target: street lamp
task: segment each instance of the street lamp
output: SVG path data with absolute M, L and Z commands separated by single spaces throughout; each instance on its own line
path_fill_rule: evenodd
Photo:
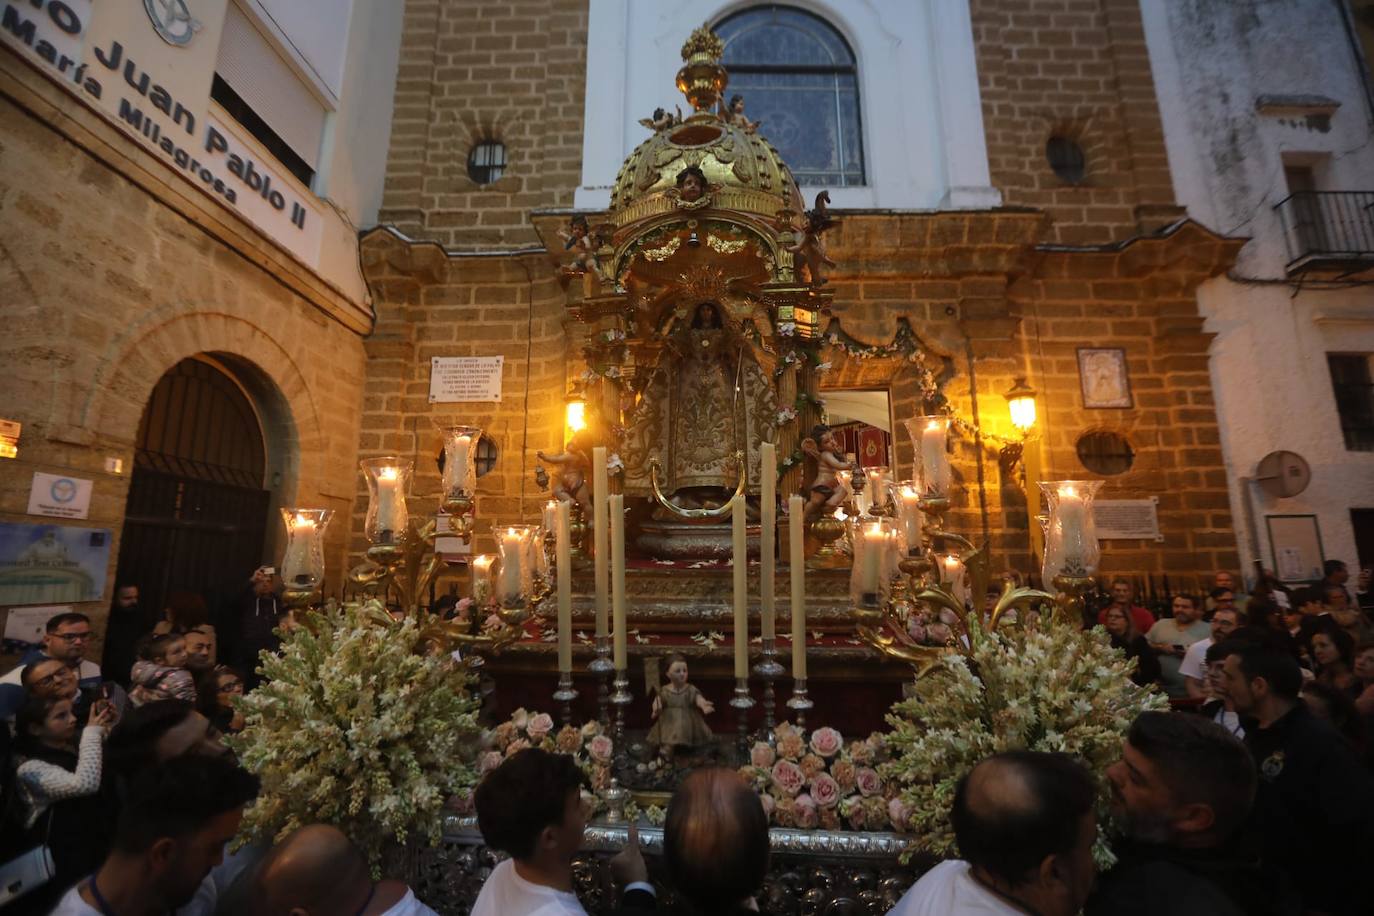
M 1035 397 L 1037 392 L 1027 384 L 1026 377 L 1016 377 L 1014 386 L 1004 394 L 1008 404 L 1012 424 L 1024 437 L 1029 435 L 1037 420 Z

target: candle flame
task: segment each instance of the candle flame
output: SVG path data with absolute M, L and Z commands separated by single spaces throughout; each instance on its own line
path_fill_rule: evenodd
M 937 419 L 932 419 L 929 423 L 926 430 L 934 431 L 940 429 L 941 421 Z
M 304 525 L 312 521 L 302 513 L 297 513 L 295 517 L 295 523 L 297 526 Z
M 1076 491 L 1074 487 L 1070 485 L 1071 486 L 1065 486 L 1061 492 L 1061 496 L 1066 497 L 1076 497 Z
M 492 563 L 494 559 L 492 555 L 484 554 L 473 557 L 473 567 L 489 567 Z
M 916 489 L 910 486 L 903 486 L 901 489 L 901 494 L 904 499 L 915 499 L 918 495 Z
M 945 561 L 946 566 L 952 569 L 959 565 L 959 559 L 951 554 L 950 556 L 946 556 Z
M 877 537 L 883 534 L 881 522 L 873 522 L 868 527 L 868 534 L 872 537 Z
M 379 480 L 394 481 L 398 479 L 399 473 L 399 468 L 392 466 L 389 466 L 381 468 L 378 475 Z

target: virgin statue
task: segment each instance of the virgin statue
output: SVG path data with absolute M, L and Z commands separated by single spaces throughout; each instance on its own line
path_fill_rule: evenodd
M 777 412 L 774 388 L 754 357 L 753 347 L 724 320 L 719 305 L 706 301 L 669 319 L 660 333 L 665 348 L 629 420 L 625 455 L 627 492 L 649 496 L 649 460 L 658 459 L 661 486 L 672 504 L 681 509 L 715 509 L 729 501 L 738 481 L 737 453 L 743 453 L 749 493 L 757 493 L 757 448 L 759 441 L 772 441 Z

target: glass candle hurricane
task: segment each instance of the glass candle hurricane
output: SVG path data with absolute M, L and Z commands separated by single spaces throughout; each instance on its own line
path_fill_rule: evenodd
M 323 534 L 333 514 L 333 509 L 282 508 L 281 513 L 285 524 L 287 539 L 281 566 L 281 577 L 288 589 L 313 591 L 319 588 L 324 576 Z
M 890 520 L 881 518 L 871 519 L 857 518 L 849 522 L 855 561 L 851 573 L 851 598 L 858 607 L 874 608 L 884 606 L 890 594 L 892 578 L 897 574 L 897 534 Z
M 900 549 L 905 556 L 919 555 L 923 548 L 922 527 L 923 517 L 918 507 L 920 496 L 920 486 L 914 481 L 905 481 L 892 487 L 892 500 L 894 505 Z
M 476 450 L 483 431 L 479 427 L 460 425 L 440 427 L 445 459 L 441 482 L 444 500 L 470 499 L 475 492 L 477 479 Z
M 906 425 L 912 441 L 915 458 L 916 479 L 920 485 L 923 497 L 948 498 L 952 480 L 951 469 L 947 448 L 948 433 L 950 420 L 948 416 L 923 416 L 907 419 Z
M 1039 483 L 1046 498 L 1049 515 L 1049 522 L 1046 529 L 1045 551 L 1042 573 L 1044 582 L 1051 583 L 1058 576 L 1085 578 L 1095 575 L 1100 559 L 1100 548 L 1093 515 L 1093 503 L 1102 481 L 1069 480 Z
M 409 519 L 406 498 L 414 466 L 410 460 L 394 456 L 362 460 L 360 464 L 368 483 L 369 501 L 365 522 L 365 535 L 372 545 L 400 544 L 405 540 Z
M 496 578 L 496 599 L 504 607 L 518 607 L 532 593 L 534 568 L 533 555 L 535 527 L 527 525 L 500 526 L 495 532 L 500 566 Z

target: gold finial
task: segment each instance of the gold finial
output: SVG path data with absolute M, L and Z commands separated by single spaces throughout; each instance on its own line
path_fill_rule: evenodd
M 724 48 L 723 43 L 707 25 L 703 25 L 694 31 L 682 47 L 681 52 L 682 59 L 687 62 L 696 62 L 691 59 L 699 54 L 711 62 L 717 62 L 723 54 Z
M 694 31 L 680 51 L 685 65 L 678 71 L 676 83 L 696 112 L 713 112 L 728 82 L 728 74 L 719 62 L 724 50 L 723 42 L 705 24 Z

